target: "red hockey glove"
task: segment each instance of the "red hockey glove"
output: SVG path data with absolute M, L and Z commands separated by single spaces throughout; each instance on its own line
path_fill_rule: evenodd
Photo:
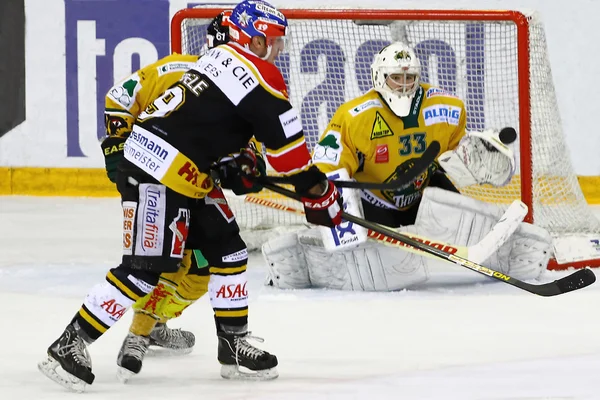
M 301 200 L 304 206 L 307 222 L 328 227 L 333 227 L 340 224 L 342 220 L 341 214 L 343 210 L 342 199 L 335 185 L 331 181 L 327 180 L 325 181 L 326 186 L 323 194 L 319 196 L 306 193 L 301 194 Z

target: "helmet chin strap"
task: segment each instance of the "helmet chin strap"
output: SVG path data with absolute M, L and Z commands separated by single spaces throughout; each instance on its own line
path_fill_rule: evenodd
M 261 57 L 261 59 L 266 61 L 270 57 L 272 50 L 272 45 L 269 45 L 267 48 L 267 52 L 265 56 L 263 57 Z

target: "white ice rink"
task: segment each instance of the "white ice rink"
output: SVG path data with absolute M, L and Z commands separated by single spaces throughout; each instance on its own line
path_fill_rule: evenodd
M 250 326 L 253 333 L 267 340 L 260 346 L 279 356 L 279 379 L 269 382 L 233 382 L 220 379 L 213 318 L 208 298 L 204 298 L 171 323 L 172 327 L 183 327 L 196 333 L 197 343 L 194 352 L 188 356 L 147 358 L 141 373 L 124 386 L 115 379 L 117 353 L 131 318 L 129 314 L 90 348 L 96 380 L 84 395 L 69 393 L 37 371 L 36 363 L 43 358 L 48 345 L 59 335 L 79 307 L 88 289 L 103 278 L 107 270 L 119 263 L 121 243 L 119 199 L 97 199 L 0 197 L 0 312 L 3 316 L 0 328 L 0 400 L 31 400 L 76 398 L 101 399 L 321 399 L 600 399 L 600 283 L 576 292 L 552 298 L 537 297 L 501 283 L 477 283 L 458 286 L 447 285 L 395 293 L 355 293 L 314 290 L 285 292 L 262 286 L 266 269 L 259 256 L 253 256 L 250 265 Z M 553 280 L 565 274 L 545 272 L 542 280 Z

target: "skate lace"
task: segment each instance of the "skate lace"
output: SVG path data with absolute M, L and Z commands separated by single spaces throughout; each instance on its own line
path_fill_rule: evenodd
M 92 367 L 91 362 L 91 358 L 88 351 L 87 347 L 84 341 L 77 335 L 72 342 L 68 343 L 61 347 L 57 349 L 57 354 L 61 357 L 65 357 L 70 354 L 73 360 L 78 364 L 84 367 L 91 369 Z
M 147 339 L 143 337 L 135 335 L 129 335 L 125 338 L 125 342 L 124 346 L 126 354 L 135 358 L 139 360 L 143 359 L 148 347 Z
M 180 328 L 175 329 L 169 328 L 166 325 L 159 330 L 158 334 L 161 340 L 168 341 L 186 339 L 186 336 L 185 336 Z
M 249 335 L 252 332 L 248 332 L 245 336 L 238 336 L 234 338 L 234 342 L 236 350 L 235 355 L 237 361 L 239 355 L 256 360 L 262 355 L 265 354 L 265 351 L 255 347 L 248 343 L 247 340 L 254 340 L 260 343 L 264 342 L 264 339 L 259 337 Z

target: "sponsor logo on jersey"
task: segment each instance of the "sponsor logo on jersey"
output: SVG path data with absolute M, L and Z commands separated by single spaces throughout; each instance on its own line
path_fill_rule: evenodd
M 427 90 L 426 94 L 426 98 L 429 98 L 438 96 L 442 96 L 456 98 L 458 97 L 450 92 L 440 88 L 431 88 Z
M 243 249 L 234 253 L 232 253 L 222 257 L 222 261 L 232 263 L 242 261 L 248 258 L 248 254 L 247 249 Z
M 100 306 L 104 311 L 110 315 L 112 320 L 119 320 L 123 316 L 127 309 L 124 305 L 120 304 L 114 299 L 110 299 L 103 302 Z
M 295 135 L 302 131 L 302 125 L 300 117 L 296 109 L 292 108 L 291 109 L 279 115 L 279 119 L 284 132 L 286 138 L 290 138 Z
M 126 278 L 131 282 L 138 288 L 142 291 L 146 293 L 150 293 L 154 288 L 155 287 L 142 280 L 137 278 L 130 274 Z
M 172 221 L 169 226 L 169 229 L 173 232 L 170 255 L 171 257 L 182 258 L 185 244 L 188 235 L 190 219 L 189 210 L 187 209 L 179 208 L 178 215 Z
M 238 301 L 247 299 L 248 293 L 246 289 L 246 281 L 242 284 L 238 283 L 238 284 L 223 285 L 217 290 L 216 295 L 217 299 L 228 299 L 232 301 Z
M 383 144 L 385 145 L 378 145 L 376 148 L 375 159 L 375 163 L 388 163 L 389 161 L 389 152 L 387 144 Z
M 458 125 L 459 123 L 461 112 L 461 108 L 459 107 L 441 104 L 427 107 L 422 110 L 424 118 L 425 125 L 429 126 L 440 123 L 446 123 L 450 125 Z
M 248 66 L 241 60 L 242 56 L 236 54 L 233 50 L 229 51 L 219 46 L 210 50 L 201 57 L 193 69 L 207 76 L 210 80 L 216 84 L 219 88 L 233 104 L 237 106 L 246 95 L 259 85 L 259 72 L 255 71 Z
M 318 163 L 324 163 L 338 166 L 343 148 L 341 142 L 341 133 L 336 131 L 330 130 L 326 134 L 316 145 L 313 152 L 313 162 Z
M 378 99 L 370 99 L 365 102 L 360 104 L 353 108 L 349 110 L 349 113 L 353 116 L 355 116 L 371 108 L 377 107 L 378 108 L 383 108 L 382 104 L 381 103 Z
M 177 72 L 186 71 L 190 69 L 195 63 L 193 62 L 170 62 L 160 66 L 157 69 L 158 77 L 172 72 Z
M 158 180 L 161 180 L 179 152 L 175 148 L 165 141 L 154 134 L 134 124 L 133 130 L 125 142 L 124 154 L 125 158 Z
M 135 97 L 141 88 L 140 79 L 138 75 L 134 74 L 127 80 L 123 82 L 112 87 L 109 91 L 107 95 L 108 97 L 125 108 L 125 109 L 130 110 L 134 102 Z
M 394 135 L 393 131 L 390 128 L 387 123 L 384 119 L 379 112 L 376 112 L 375 120 L 374 120 L 370 139 L 372 140 L 380 138 Z
M 139 215 L 137 222 L 137 229 L 135 255 L 152 256 L 161 256 L 163 251 L 166 197 L 166 189 L 164 185 L 148 184 L 139 184 L 139 192 L 140 202 L 138 207 Z
M 137 202 L 125 201 L 122 203 L 123 215 L 123 254 L 128 255 L 132 255 L 133 249 L 133 241 L 134 225 L 135 215 L 137 207 Z

